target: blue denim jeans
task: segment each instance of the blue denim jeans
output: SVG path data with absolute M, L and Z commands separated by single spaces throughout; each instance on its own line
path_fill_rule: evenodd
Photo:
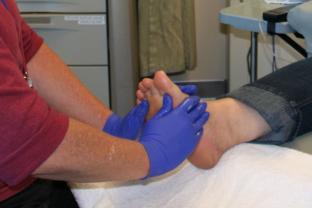
M 312 57 L 304 60 L 287 66 L 277 71 L 262 78 L 251 84 L 246 85 L 228 94 L 227 97 L 231 97 L 236 99 L 253 108 L 264 118 L 271 128 L 271 132 L 254 141 L 260 143 L 281 144 L 292 140 L 297 136 L 304 134 L 312 130 Z

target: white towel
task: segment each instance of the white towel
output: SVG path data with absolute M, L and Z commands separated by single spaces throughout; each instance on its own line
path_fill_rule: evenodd
M 246 144 L 241 144 L 228 151 L 222 158 L 216 167 L 210 170 L 199 170 L 187 162 L 182 165 L 179 169 L 165 176 L 150 180 L 133 183 L 106 183 L 84 184 L 74 184 L 72 190 L 82 208 L 139 208 L 143 207 L 154 208 L 200 208 L 204 207 L 221 208 L 287 208 L 308 208 L 312 207 L 312 156 L 301 152 L 286 148 L 268 145 Z

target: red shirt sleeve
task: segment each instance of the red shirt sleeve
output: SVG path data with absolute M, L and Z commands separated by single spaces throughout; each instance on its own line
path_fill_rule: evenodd
M 29 88 L 16 62 L 15 58 L 7 47 L 4 41 L 0 38 L 0 75 L 1 79 L 0 86 L 0 166 L 0 180 L 11 186 L 17 184 L 32 174 L 32 172 L 42 164 L 55 150 L 62 141 L 68 128 L 68 117 L 51 109 L 37 93 L 34 89 Z M 28 56 L 31 57 L 35 50 L 35 44 L 27 43 L 25 46 Z
M 23 45 L 24 56 L 26 60 L 26 62 L 27 64 L 30 60 L 36 53 L 42 44 L 43 42 L 43 38 L 39 36 L 36 32 L 32 30 L 26 22 L 21 18 L 22 39 Z

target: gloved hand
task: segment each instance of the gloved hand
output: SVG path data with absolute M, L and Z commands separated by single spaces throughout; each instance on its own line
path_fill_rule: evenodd
M 190 96 L 196 95 L 198 93 L 198 89 L 196 85 L 178 85 L 178 86 L 182 92 Z
M 108 119 L 105 124 L 105 125 L 102 130 L 105 132 L 115 136 L 132 140 L 135 140 L 143 126 L 144 120 L 148 111 L 149 107 L 148 101 L 144 100 L 139 105 L 135 107 L 124 117 L 123 118 L 113 113 Z
M 155 116 L 147 122 L 143 129 L 143 131 L 139 141 L 144 147 L 149 157 L 150 165 L 149 173 L 146 177 L 158 176 L 175 168 L 187 158 L 191 154 L 198 143 L 202 134 L 203 126 L 208 119 L 209 113 L 205 112 L 206 107 L 206 103 L 199 103 L 199 98 L 194 96 L 187 99 L 174 110 L 172 106 L 172 99 L 167 95 L 164 96 L 163 106 Z

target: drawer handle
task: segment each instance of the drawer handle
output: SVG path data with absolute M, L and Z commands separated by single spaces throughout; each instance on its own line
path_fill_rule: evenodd
M 51 24 L 51 18 L 49 17 L 24 17 L 24 20 L 29 24 Z
M 27 22 L 31 28 L 41 30 L 59 30 L 74 31 L 78 30 L 77 25 L 73 23 L 67 22 L 61 22 L 58 24 L 54 24 L 51 19 L 50 17 L 25 17 L 24 15 L 23 19 L 24 17 L 25 22 Z
M 58 0 L 60 1 L 46 0 L 16 0 L 17 3 L 30 4 L 36 3 L 36 4 L 40 3 L 45 4 L 77 4 L 73 2 L 76 2 L 74 1 L 64 1 Z

